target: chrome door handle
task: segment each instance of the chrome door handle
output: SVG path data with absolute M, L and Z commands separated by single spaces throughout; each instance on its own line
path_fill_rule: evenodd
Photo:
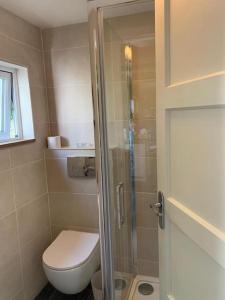
M 124 184 L 125 183 L 121 182 L 116 186 L 116 190 L 117 206 L 117 214 L 118 228 L 121 229 L 121 226 L 124 224 L 125 220 L 125 213 L 124 196 Z
M 164 208 L 165 202 L 163 193 L 160 190 L 158 193 L 158 202 L 155 203 L 150 205 L 150 208 L 153 209 L 154 213 L 158 216 L 159 220 L 159 225 L 161 229 L 164 229 L 165 227 L 165 210 Z
M 154 212 L 157 216 L 160 216 L 161 215 L 160 210 L 160 209 L 162 205 L 160 202 L 156 202 L 158 203 L 151 204 L 150 206 L 151 210 L 152 208 Z

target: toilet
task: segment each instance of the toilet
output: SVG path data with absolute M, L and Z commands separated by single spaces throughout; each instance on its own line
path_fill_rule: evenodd
M 89 283 L 94 272 L 99 268 L 100 262 L 99 234 L 67 230 L 61 232 L 58 236 L 45 251 L 42 258 L 44 271 L 50 283 L 58 290 L 66 294 L 77 294 L 86 288 Z

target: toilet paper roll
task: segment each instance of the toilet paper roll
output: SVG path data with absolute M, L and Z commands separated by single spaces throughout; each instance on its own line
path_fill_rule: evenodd
M 49 136 L 47 140 L 48 142 L 48 148 L 50 149 L 61 148 L 61 137 L 59 136 L 50 136 L 50 138 Z

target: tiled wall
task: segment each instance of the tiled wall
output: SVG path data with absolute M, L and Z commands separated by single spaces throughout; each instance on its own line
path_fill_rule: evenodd
M 94 143 L 93 113 L 92 104 L 90 64 L 88 40 L 88 23 L 82 23 L 51 29 L 47 29 L 43 31 L 43 40 L 46 71 L 51 133 L 53 135 L 62 135 L 63 146 L 68 146 L 72 148 L 78 144 L 82 147 L 82 143 L 93 147 Z M 98 209 L 96 193 L 96 180 L 87 178 L 70 178 L 67 173 L 67 156 L 74 156 L 90 154 L 90 151 L 65 150 L 46 150 L 46 163 L 47 167 L 51 222 L 54 236 L 58 234 L 61 229 L 70 228 L 77 230 L 94 231 L 98 231 Z
M 33 26 L 5 11 L 0 8 L 0 59 L 4 60 L 17 64 L 27 66 L 29 70 L 30 83 L 36 135 L 36 141 L 31 143 L 20 145 L 0 148 L 0 299 L 5 300 L 15 299 L 24 300 L 32 300 L 39 292 L 46 283 L 46 279 L 43 273 L 42 268 L 41 257 L 44 250 L 50 241 L 50 226 L 46 174 L 44 157 L 45 139 L 48 133 L 48 114 L 42 52 L 42 43 L 40 30 Z
M 136 214 L 137 220 L 138 258 L 138 272 L 147 275 L 158 276 L 158 249 L 157 218 L 149 206 L 152 203 L 156 202 L 157 181 L 156 164 L 156 138 L 155 89 L 155 48 L 154 36 L 149 39 L 144 41 L 136 41 L 133 47 L 133 93 L 136 104 L 135 111 L 135 153 L 136 175 L 136 196 L 137 210 Z
M 73 25 L 51 29 L 44 30 L 43 35 L 48 89 L 49 109 L 50 113 L 51 131 L 51 135 L 61 135 L 63 138 L 63 146 L 74 146 L 77 144 L 89 144 L 94 145 L 93 116 L 91 86 L 89 49 L 88 42 L 88 23 L 82 23 Z
M 50 202 L 50 211 L 53 236 L 56 236 L 62 229 L 71 229 L 92 232 L 98 232 L 98 208 L 96 192 L 96 179 L 87 177 L 83 178 L 72 178 L 67 175 L 67 157 L 72 156 L 94 156 L 94 150 L 46 150 L 46 159 L 48 179 L 48 183 Z

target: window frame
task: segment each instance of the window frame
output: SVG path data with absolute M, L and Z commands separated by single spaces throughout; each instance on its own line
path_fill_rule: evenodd
M 6 95 L 4 95 L 3 100 L 4 103 L 3 112 L 0 111 L 3 115 L 2 121 L 3 123 L 0 127 L 0 144 L 17 142 L 18 141 L 23 140 L 23 133 L 20 102 L 18 83 L 17 73 L 17 69 L 12 67 L 7 67 L 0 64 L 0 77 L 6 78 L 7 82 L 6 90 Z M 11 131 L 10 133 L 11 125 L 11 109 L 12 101 L 15 109 L 14 115 L 15 121 L 14 119 L 14 124 L 17 135 L 16 137 L 10 137 Z

